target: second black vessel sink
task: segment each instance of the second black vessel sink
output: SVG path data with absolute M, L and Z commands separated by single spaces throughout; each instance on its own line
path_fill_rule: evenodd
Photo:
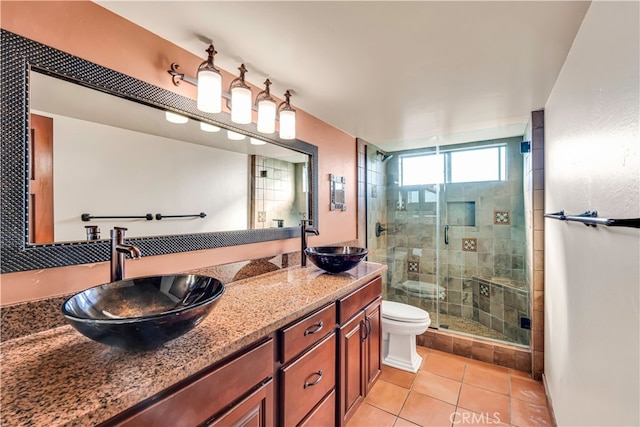
M 318 267 L 330 273 L 339 273 L 347 271 L 358 265 L 368 253 L 368 249 L 364 248 L 348 246 L 319 246 L 306 248 L 305 252 L 310 261 Z

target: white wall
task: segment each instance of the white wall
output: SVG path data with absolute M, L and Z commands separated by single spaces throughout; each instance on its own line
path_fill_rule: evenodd
M 558 425 L 584 426 L 639 425 L 640 303 L 640 233 L 639 229 L 603 227 L 588 228 L 581 224 L 546 219 L 545 252 L 545 374 Z M 569 213 L 579 213 L 588 209 L 597 209 L 600 217 L 625 218 L 640 217 L 639 108 L 639 35 L 640 2 L 592 2 L 545 108 L 545 205 L 548 212 L 564 209 Z
M 55 241 L 85 240 L 86 236 L 84 225 L 99 225 L 103 238 L 109 238 L 109 230 L 115 225 L 127 227 L 129 237 L 247 229 L 248 225 L 249 160 L 247 155 L 189 143 L 65 117 L 48 114 L 54 118 L 54 217 Z M 205 219 L 121 220 L 95 220 L 83 223 L 80 217 L 83 212 L 97 216 L 115 216 L 155 214 L 171 215 L 196 214 L 201 212 L 208 214 Z

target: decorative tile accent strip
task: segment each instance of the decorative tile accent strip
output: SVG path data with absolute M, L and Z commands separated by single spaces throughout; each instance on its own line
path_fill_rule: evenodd
M 490 296 L 490 289 L 488 285 L 481 283 L 479 285 L 479 291 L 481 296 L 489 298 Z
M 494 224 L 499 225 L 509 225 L 510 223 L 510 211 L 494 211 Z
M 473 252 L 477 252 L 477 239 L 475 238 L 463 238 L 462 241 L 462 250 L 465 251 Z
M 419 262 L 417 261 L 408 261 L 408 271 L 411 272 L 419 272 Z

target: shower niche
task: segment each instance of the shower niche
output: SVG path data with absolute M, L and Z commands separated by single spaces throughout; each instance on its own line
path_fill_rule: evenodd
M 476 227 L 476 205 L 475 201 L 446 201 L 447 209 L 447 224 L 451 226 L 465 226 Z

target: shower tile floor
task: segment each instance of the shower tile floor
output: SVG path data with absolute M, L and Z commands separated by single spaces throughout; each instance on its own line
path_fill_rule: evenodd
M 516 341 L 472 319 L 471 319 L 443 314 L 439 314 L 439 319 L 440 329 L 463 333 L 502 341 L 512 343 L 518 343 Z
M 416 374 L 383 365 L 381 375 L 365 399 L 348 422 L 346 427 L 437 426 L 461 427 L 474 425 L 524 427 L 553 425 L 547 405 L 545 390 L 541 382 L 533 380 L 522 372 L 418 346 L 417 351 L 423 358 L 422 366 Z

